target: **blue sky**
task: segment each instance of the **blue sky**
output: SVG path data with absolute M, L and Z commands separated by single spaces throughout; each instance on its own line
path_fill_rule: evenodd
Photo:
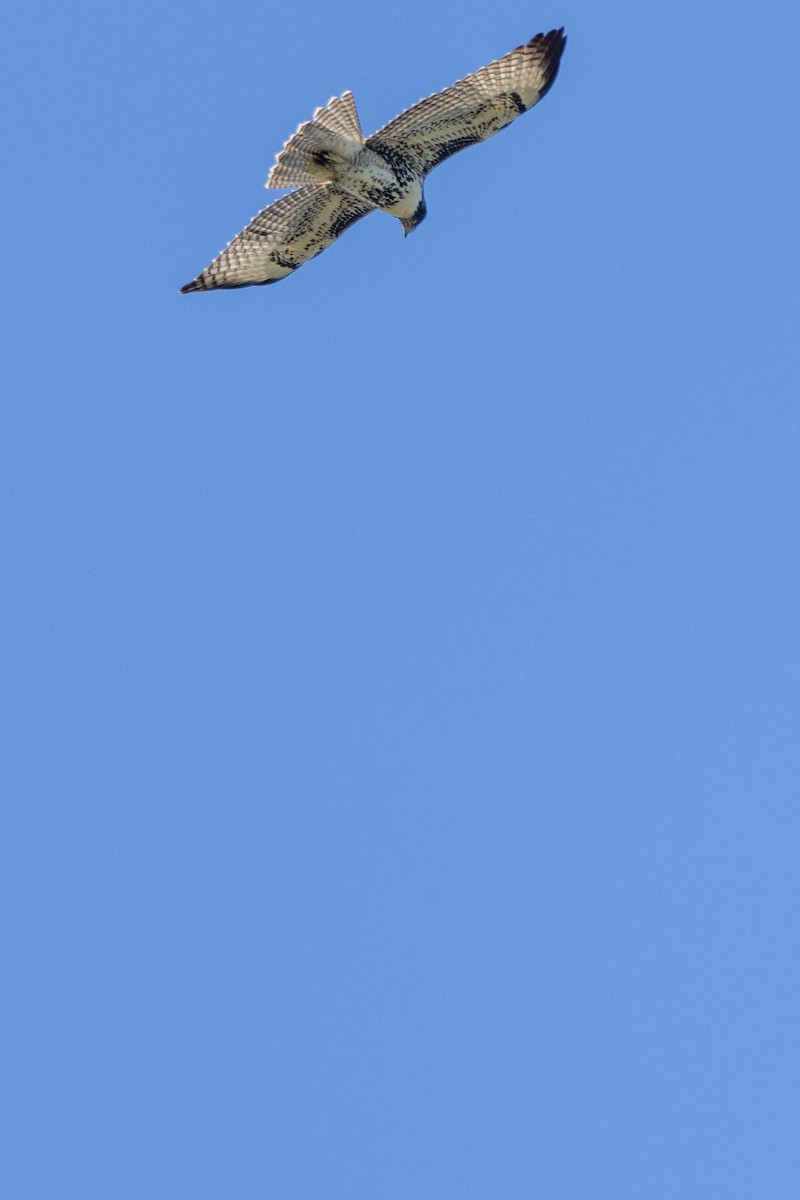
M 798 1193 L 798 312 L 797 7 L 700 3 L 422 4 L 256 5 L 27 6 L 12 19 L 5 113 L 11 164 L 2 198 L 6 234 L 3 560 L 5 1094 L 3 1194 L 15 1199 L 442 1200 L 794 1198 Z M 564 24 L 570 39 L 557 83 L 540 106 L 492 141 L 451 159 L 427 183 L 428 220 L 409 238 L 380 215 L 357 224 L 325 255 L 275 287 L 196 296 L 177 293 L 270 198 L 261 186 L 284 139 L 330 95 L 352 88 L 366 130 L 539 32 Z

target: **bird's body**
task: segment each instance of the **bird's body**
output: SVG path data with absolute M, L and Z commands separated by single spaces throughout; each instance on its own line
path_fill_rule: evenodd
M 401 162 L 394 163 L 386 157 L 365 145 L 357 148 L 353 147 L 346 156 L 339 157 L 330 152 L 318 151 L 320 183 L 333 183 L 370 206 L 379 209 L 403 221 L 411 221 L 423 198 L 423 176 L 418 172 L 406 167 Z
M 424 180 L 430 170 L 458 151 L 494 135 L 541 99 L 555 79 L 566 39 L 562 29 L 540 35 L 452 86 L 412 106 L 369 138 L 364 139 L 352 94 L 347 91 L 316 111 L 312 119 L 302 124 L 277 157 L 266 186 L 297 188 L 262 211 L 183 292 L 229 288 L 276 282 L 329 246 L 348 226 L 372 211 L 381 210 L 399 219 L 407 235 L 426 215 Z

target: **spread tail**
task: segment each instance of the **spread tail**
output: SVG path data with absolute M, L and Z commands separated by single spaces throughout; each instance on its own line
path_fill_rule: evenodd
M 266 185 L 270 188 L 292 187 L 334 180 L 336 164 L 348 161 L 349 157 L 364 145 L 364 139 L 352 94 L 348 91 L 330 100 L 326 106 L 316 109 L 312 119 L 300 125 L 277 156 Z

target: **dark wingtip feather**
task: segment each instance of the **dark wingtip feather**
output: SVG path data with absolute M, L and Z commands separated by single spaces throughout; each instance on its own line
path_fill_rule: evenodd
M 180 288 L 180 294 L 185 294 L 201 290 L 205 290 L 204 284 L 198 278 Z
M 564 27 L 545 33 L 539 33 L 530 40 L 529 45 L 543 48 L 546 52 L 543 61 L 544 84 L 539 95 L 540 100 L 552 86 L 556 78 L 567 38 L 564 32 Z

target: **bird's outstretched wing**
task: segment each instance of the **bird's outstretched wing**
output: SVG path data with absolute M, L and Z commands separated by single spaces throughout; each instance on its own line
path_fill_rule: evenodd
M 224 251 L 194 280 L 181 288 L 181 293 L 273 283 L 282 279 L 327 248 L 353 223 L 373 210 L 372 206 L 331 184 L 305 186 L 279 199 L 263 210 L 232 240 Z
M 441 92 L 432 95 L 409 108 L 367 139 L 367 146 L 388 156 L 398 155 L 423 175 L 458 151 L 490 137 L 537 103 L 553 85 L 566 41 L 563 28 L 539 35 Z

